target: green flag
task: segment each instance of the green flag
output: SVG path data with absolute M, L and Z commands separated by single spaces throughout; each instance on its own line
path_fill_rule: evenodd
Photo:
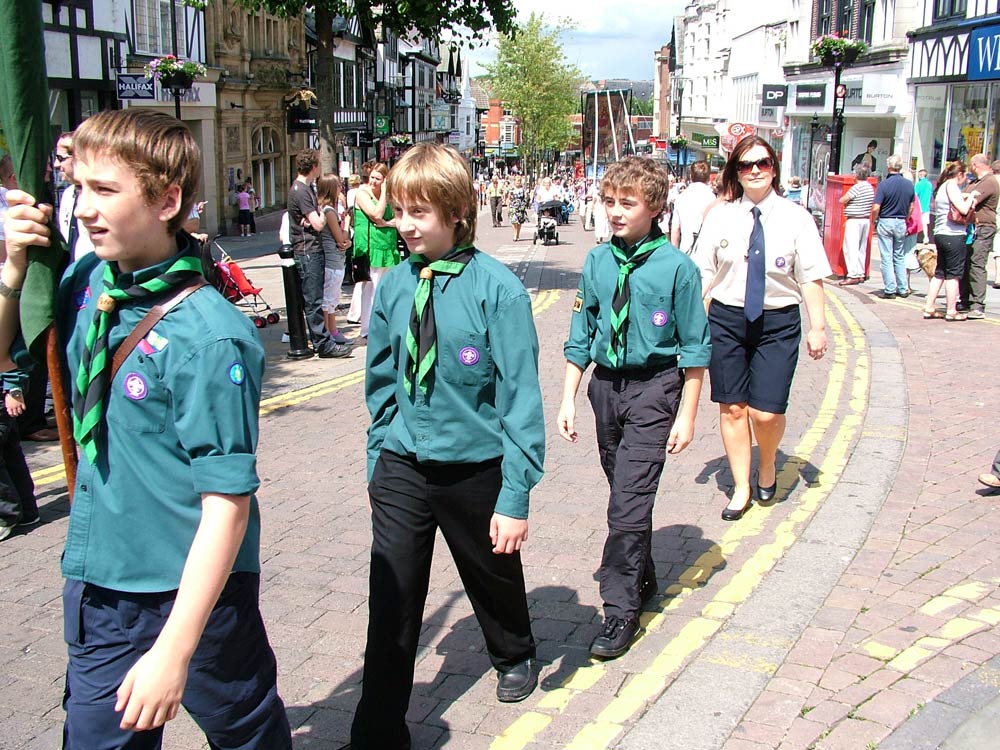
M 19 187 L 41 200 L 52 200 L 45 178 L 52 137 L 48 113 L 48 90 L 44 51 L 42 3 L 16 0 L 0 0 L 0 72 L 0 118 L 8 143 Z M 22 331 L 30 352 L 37 361 L 45 361 L 45 331 L 54 318 L 55 292 L 67 255 L 54 215 L 51 224 L 53 247 L 29 250 L 29 266 L 20 304 Z

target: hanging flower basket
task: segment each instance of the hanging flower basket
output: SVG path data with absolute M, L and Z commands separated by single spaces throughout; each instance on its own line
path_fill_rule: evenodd
M 825 67 L 831 67 L 837 65 L 846 66 L 850 65 L 869 48 L 863 40 L 843 38 L 836 34 L 827 34 L 819 37 L 813 41 L 810 47 L 812 56 L 819 59 Z
M 158 79 L 162 88 L 174 90 L 182 90 L 191 88 L 195 78 L 204 76 L 208 73 L 204 65 L 195 61 L 181 59 L 172 55 L 167 55 L 153 60 L 145 66 L 145 76 Z
M 676 150 L 680 150 L 686 148 L 688 142 L 686 138 L 682 136 L 677 136 L 670 138 L 668 142 L 670 146 Z
M 395 146 L 400 147 L 412 145 L 412 141 L 409 135 L 403 134 L 398 134 L 390 136 L 389 141 Z

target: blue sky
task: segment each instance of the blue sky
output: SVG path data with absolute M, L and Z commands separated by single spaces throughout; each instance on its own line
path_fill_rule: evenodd
M 576 24 L 576 30 L 563 35 L 563 47 L 567 59 L 578 66 L 586 77 L 591 79 L 618 78 L 649 80 L 653 78 L 653 52 L 663 44 L 669 42 L 673 17 L 683 12 L 684 0 L 618 0 L 601 2 L 590 0 L 544 2 L 540 0 L 513 0 L 520 18 L 526 20 L 532 11 L 549 19 L 568 18 Z M 473 76 L 485 72 L 477 62 L 492 59 L 493 53 L 487 48 L 462 53 L 471 63 Z

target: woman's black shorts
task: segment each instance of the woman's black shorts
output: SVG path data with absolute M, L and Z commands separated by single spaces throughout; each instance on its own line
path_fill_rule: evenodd
M 748 403 L 753 409 L 782 415 L 786 412 L 792 379 L 796 368 L 801 337 L 801 320 L 799 307 L 795 305 L 775 310 L 765 310 L 760 318 L 752 324 L 746 320 L 743 308 L 725 305 L 713 300 L 709 311 L 712 351 L 709 369 L 711 385 L 711 401 L 724 404 Z
M 966 235 L 952 235 L 936 234 L 934 239 L 937 250 L 937 262 L 934 276 L 939 279 L 962 279 L 969 251 L 966 242 Z

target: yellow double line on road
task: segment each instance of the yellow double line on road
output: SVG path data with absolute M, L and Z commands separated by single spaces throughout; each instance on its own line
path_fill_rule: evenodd
M 818 472 L 824 483 L 812 485 L 800 495 L 797 506 L 775 529 L 769 542 L 762 545 L 692 621 L 688 622 L 643 672 L 635 674 L 590 723 L 583 727 L 565 747 L 569 750 L 601 750 L 608 747 L 623 733 L 626 723 L 636 718 L 651 700 L 659 696 L 687 660 L 708 642 L 740 603 L 744 602 L 797 538 L 804 524 L 835 485 L 846 464 L 846 452 L 861 425 L 869 383 L 869 365 L 862 331 L 838 298 L 831 294 L 827 298 L 846 324 L 846 332 L 834 316 L 827 317 L 834 344 L 834 361 L 819 412 L 793 452 L 797 458 L 785 462 L 777 482 L 784 493 L 794 484 L 797 475 L 837 418 L 851 353 L 856 356 L 847 414 L 843 418 Z M 701 557 L 679 577 L 679 582 L 667 588 L 668 598 L 661 603 L 659 612 L 641 615 L 648 635 L 664 625 L 667 613 L 677 610 L 694 590 L 703 586 L 715 571 L 721 569 L 745 539 L 758 535 L 775 506 L 754 508 L 739 524 L 730 527 L 719 543 Z M 517 718 L 491 745 L 491 750 L 524 750 L 577 697 L 592 688 L 606 675 L 604 663 L 594 662 L 576 669 L 560 686 L 546 694 L 534 709 Z M 743 663 L 735 653 L 729 663 L 771 674 L 778 665 Z
M 316 398 L 333 393 L 362 382 L 366 373 L 363 367 L 340 376 L 315 384 L 276 395 L 261 401 L 259 414 L 263 417 L 285 408 L 296 406 Z M 61 464 L 34 471 L 32 477 L 37 487 L 58 482 L 65 482 L 65 469 Z M 560 297 L 560 290 L 540 290 L 533 301 L 532 306 L 533 315 L 537 317 L 550 308 Z

